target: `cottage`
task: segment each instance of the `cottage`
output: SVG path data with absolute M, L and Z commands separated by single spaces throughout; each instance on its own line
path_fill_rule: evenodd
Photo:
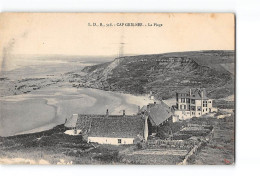
M 91 119 L 91 123 L 90 128 L 86 130 L 83 134 L 83 138 L 89 142 L 95 142 L 101 144 L 111 144 L 115 145 L 128 144 L 134 144 L 139 142 L 146 141 L 148 136 L 148 130 L 147 119 L 141 116 L 132 116 L 118 117 L 114 117 L 110 116 L 110 117 L 99 118 L 95 118 Z
M 209 99 L 207 96 L 206 90 L 197 88 L 195 89 L 190 89 L 186 88 L 176 93 L 176 109 L 174 113 L 177 116 L 181 119 L 187 119 L 193 117 L 199 117 L 210 112 L 212 112 L 213 109 L 212 104 L 212 99 Z
M 106 115 L 96 115 L 92 114 L 78 115 L 75 129 L 82 131 L 83 140 L 90 142 L 102 144 L 120 145 L 125 144 L 135 144 L 139 142 L 146 142 L 148 135 L 148 129 L 147 116 L 142 114 L 134 115 L 125 115 L 125 111 L 123 111 L 123 115 L 108 115 L 108 109 Z M 72 122 L 68 122 L 68 126 Z

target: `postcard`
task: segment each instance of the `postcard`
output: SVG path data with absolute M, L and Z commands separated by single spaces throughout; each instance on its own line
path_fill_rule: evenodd
M 234 165 L 235 159 L 235 14 L 231 13 L 0 13 L 0 163 L 2 164 L 101 165 Z

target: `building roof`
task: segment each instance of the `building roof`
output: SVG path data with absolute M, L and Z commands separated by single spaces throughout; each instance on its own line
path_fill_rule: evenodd
M 119 116 L 93 115 L 87 115 L 85 117 L 89 120 L 85 120 L 87 121 L 86 127 L 83 131 L 83 134 L 85 134 L 92 137 L 109 137 L 126 138 L 130 138 L 143 137 L 144 129 L 144 118 L 141 118 L 143 117 L 139 115 L 133 116 Z
M 176 98 L 170 98 L 172 99 L 162 100 L 162 103 L 164 103 L 169 107 L 173 107 L 171 106 L 176 105 Z
M 63 126 L 70 128 L 75 128 L 78 120 L 78 114 L 73 114 L 70 118 L 66 119 L 65 125 Z
M 207 93 L 205 89 L 206 88 L 189 88 L 187 87 L 179 91 L 176 92 L 179 94 L 190 94 L 190 90 L 191 92 L 191 98 L 198 99 L 210 99 L 207 97 Z
M 171 111 L 170 107 L 163 103 L 161 104 L 149 104 L 149 108 L 146 109 L 148 109 L 147 111 L 149 115 L 150 120 L 154 123 L 154 125 L 158 126 L 159 125 L 163 122 L 165 121 L 173 115 L 173 113 Z

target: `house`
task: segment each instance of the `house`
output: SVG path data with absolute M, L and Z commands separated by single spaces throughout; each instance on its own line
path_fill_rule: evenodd
M 131 116 L 119 117 L 107 116 L 109 117 L 93 118 L 91 120 L 91 124 L 89 128 L 85 130 L 84 134 L 83 132 L 83 137 L 86 141 L 91 142 L 95 142 L 101 144 L 111 144 L 115 145 L 128 144 L 134 144 L 139 142 L 146 141 L 148 136 L 148 130 L 147 119 L 146 119 L 142 116 Z
M 149 134 L 153 134 L 157 133 L 159 127 L 169 121 L 174 121 L 172 122 L 178 121 L 172 112 L 171 107 L 167 106 L 166 104 L 162 102 L 160 103 L 155 102 L 152 104 L 148 104 L 147 106 L 143 106 L 141 109 L 141 113 L 143 113 L 147 115 L 148 117 L 148 128 Z
M 123 111 L 123 115 L 109 115 L 107 109 L 107 113 L 104 115 L 85 114 L 79 115 L 76 124 L 76 129 L 81 130 L 82 135 L 84 141 L 102 144 L 120 145 L 125 144 L 135 144 L 139 142 L 146 142 L 148 135 L 148 129 L 147 116 L 142 114 L 134 115 L 125 115 L 125 111 Z
M 193 117 L 199 117 L 210 112 L 214 109 L 212 106 L 212 99 L 210 99 L 207 97 L 207 93 L 205 89 L 200 88 L 196 88 L 190 89 L 186 88 L 176 93 L 176 108 L 174 112 L 175 115 L 179 117 L 179 119 L 187 119 Z

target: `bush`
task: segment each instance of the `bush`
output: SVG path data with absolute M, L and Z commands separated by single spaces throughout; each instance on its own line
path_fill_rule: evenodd
M 156 136 L 160 138 L 160 139 L 164 139 L 168 138 L 173 135 L 172 134 L 177 132 L 181 130 L 183 126 L 186 126 L 186 122 L 185 121 L 179 122 L 177 122 L 173 123 L 172 121 L 168 121 L 168 122 L 164 124 L 158 128 L 158 131 Z
M 137 142 L 137 148 L 139 149 L 143 149 L 144 148 L 144 144 L 139 142 L 138 144 Z
M 101 153 L 102 154 L 93 158 L 107 163 L 115 162 L 119 162 L 120 161 L 119 152 L 117 151 L 111 151 L 107 152 Z

